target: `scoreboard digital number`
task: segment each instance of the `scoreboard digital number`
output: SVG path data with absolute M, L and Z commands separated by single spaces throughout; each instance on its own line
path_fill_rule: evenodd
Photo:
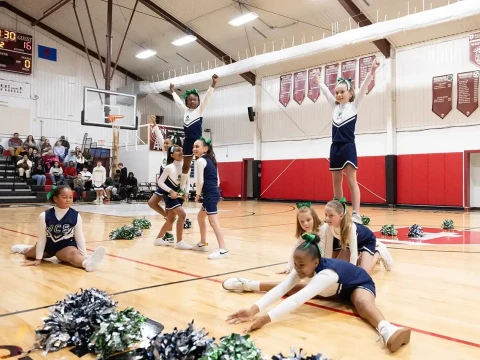
M 5 29 L 0 29 L 0 70 L 30 75 L 32 72 L 32 50 L 33 46 L 32 41 L 33 40 L 32 36 Z

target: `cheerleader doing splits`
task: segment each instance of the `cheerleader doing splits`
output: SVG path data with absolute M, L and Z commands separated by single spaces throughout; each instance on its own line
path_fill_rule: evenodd
M 184 127 L 185 137 L 183 147 L 183 152 L 184 160 L 181 178 L 180 188 L 184 190 L 188 176 L 193 155 L 193 146 L 196 140 L 200 139 L 202 135 L 202 129 L 203 115 L 210 101 L 218 79 L 218 75 L 212 75 L 212 83 L 201 102 L 198 93 L 196 89 L 186 91 L 183 96 L 185 101 L 181 100 L 174 88 L 174 84 L 170 84 L 170 90 L 177 106 L 184 111 Z
M 231 323 L 237 323 L 251 321 L 254 317 L 288 293 L 294 293 L 267 313 L 257 317 L 247 331 L 252 331 L 258 329 L 271 322 L 277 321 L 309 300 L 317 296 L 327 297 L 336 296 L 351 301 L 359 315 L 379 332 L 379 338 L 382 342 L 391 352 L 396 352 L 403 344 L 408 344 L 410 340 L 411 330 L 406 328 L 398 327 L 388 322 L 375 304 L 375 285 L 372 279 L 365 270 L 352 264 L 336 259 L 327 259 L 321 256 L 318 235 L 306 234 L 302 236 L 306 241 L 297 247 L 294 256 L 294 263 L 295 269 L 281 282 L 263 282 L 234 278 L 227 279 L 222 286 L 227 290 L 240 292 L 245 291 L 269 291 L 249 309 L 240 310 L 231 315 L 226 319 Z M 307 278 L 312 279 L 306 284 L 302 284 L 301 281 Z
M 356 179 L 357 161 L 357 154 L 355 142 L 355 127 L 357 120 L 358 110 L 379 65 L 378 60 L 374 60 L 371 72 L 366 78 L 360 89 L 358 95 L 356 95 L 350 79 L 339 79 L 335 91 L 335 98 L 331 93 L 327 86 L 321 82 L 318 74 L 315 79 L 326 97 L 328 102 L 333 107 L 332 118 L 332 142 L 330 150 L 330 170 L 332 174 L 334 190 L 334 197 L 339 199 L 343 197 L 342 183 L 343 181 L 343 169 L 345 169 L 349 188 L 352 195 L 352 204 L 353 208 L 352 215 L 353 220 L 358 223 L 362 222 L 359 212 L 360 208 L 360 190 Z
M 24 263 L 24 266 L 36 266 L 40 265 L 42 259 L 56 256 L 58 260 L 69 263 L 74 266 L 79 268 L 83 268 L 87 271 L 94 271 L 105 255 L 105 247 L 98 247 L 92 256 L 87 256 L 86 246 L 82 226 L 82 219 L 79 213 L 75 210 L 71 208 L 73 201 L 73 193 L 69 186 L 59 186 L 52 190 L 48 197 L 55 206 L 50 209 L 43 212 L 39 215 L 37 223 L 38 231 L 38 237 L 37 244 L 33 246 L 20 244 L 12 246 L 12 252 L 23 254 L 28 259 L 34 259 L 33 261 Z

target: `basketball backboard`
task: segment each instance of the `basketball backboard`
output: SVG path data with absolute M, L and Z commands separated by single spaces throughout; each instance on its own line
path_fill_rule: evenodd
M 115 92 L 93 88 L 84 87 L 84 100 L 81 121 L 82 125 L 102 127 L 112 127 L 112 125 L 120 126 L 121 129 L 136 130 L 138 127 L 138 119 L 136 115 L 137 109 L 137 99 L 136 95 Z M 108 122 L 109 116 L 114 116 L 118 114 L 118 119 L 114 122 Z

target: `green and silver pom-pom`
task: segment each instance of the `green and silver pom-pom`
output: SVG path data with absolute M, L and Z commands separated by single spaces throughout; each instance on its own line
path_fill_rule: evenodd
M 449 219 L 444 219 L 442 223 L 442 229 L 447 230 L 453 230 L 454 228 L 454 224 L 453 220 Z
M 151 228 L 152 224 L 150 221 L 144 218 L 142 219 L 133 219 L 132 224 L 134 227 L 142 230 L 149 229 Z
M 131 240 L 135 238 L 135 236 L 141 236 L 142 234 L 141 230 L 130 225 L 126 225 L 116 229 L 111 232 L 110 232 L 109 236 L 111 240 L 121 240 L 119 239 Z
M 281 353 L 277 355 L 272 357 L 272 360 L 327 360 L 329 359 L 323 356 L 323 355 L 319 353 L 315 355 L 313 355 L 307 356 L 303 354 L 303 349 L 300 349 L 299 353 L 297 354 L 292 347 L 291 351 L 291 355 L 289 356 L 285 356 Z
M 414 224 L 409 228 L 408 237 L 418 238 L 420 237 L 425 237 L 422 227 L 417 224 Z
M 122 311 L 112 314 L 107 320 L 103 321 L 90 339 L 89 350 L 98 354 L 97 359 L 107 359 L 114 353 L 124 351 L 142 339 L 142 325 L 145 323 L 146 319 L 142 314 L 130 307 Z
M 249 335 L 230 334 L 232 335 L 226 336 L 221 338 L 218 344 L 213 344 L 209 347 L 204 356 L 199 359 L 201 360 L 218 360 L 229 359 L 262 360 L 263 356 L 260 350 L 256 347 L 255 343 L 251 340 Z
M 370 218 L 366 216 L 362 215 L 361 216 L 362 224 L 366 226 L 370 223 Z
M 398 232 L 395 228 L 394 225 L 383 225 L 380 231 L 382 235 L 387 236 L 395 236 L 399 233 Z

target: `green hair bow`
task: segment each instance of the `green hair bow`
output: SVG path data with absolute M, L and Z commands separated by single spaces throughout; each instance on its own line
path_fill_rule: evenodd
M 189 96 L 187 95 L 194 94 L 198 95 L 198 93 L 197 89 L 193 89 L 191 90 L 186 90 L 184 94 L 183 93 L 183 98 L 185 99 Z
M 347 90 L 350 90 L 352 85 L 352 81 L 351 77 L 347 79 L 344 79 L 340 77 L 339 79 L 338 77 L 337 84 L 339 84 L 343 82 L 347 84 Z
M 321 257 L 322 253 L 319 246 L 318 247 L 318 243 L 315 242 L 316 236 L 315 234 L 307 233 L 306 233 L 302 235 L 302 239 L 306 242 L 305 246 L 302 248 L 304 249 L 308 248 L 310 245 L 314 244 L 317 248 Z
M 202 137 L 199 138 L 204 141 L 207 145 L 211 146 L 212 144 L 212 143 L 211 139 L 207 139 L 202 136 Z
M 299 202 L 301 203 L 296 203 L 297 210 L 298 209 L 299 209 L 303 207 L 306 207 L 311 208 L 311 202 Z
M 339 199 L 335 197 L 334 196 L 334 200 L 339 201 L 342 205 L 344 209 L 344 215 L 345 215 L 347 211 L 346 204 L 346 199 L 347 198 L 343 197 L 340 199 Z
M 54 185 L 52 185 L 51 189 L 47 194 L 46 196 L 47 200 L 51 200 L 50 199 L 52 196 L 53 190 L 57 187 Z

